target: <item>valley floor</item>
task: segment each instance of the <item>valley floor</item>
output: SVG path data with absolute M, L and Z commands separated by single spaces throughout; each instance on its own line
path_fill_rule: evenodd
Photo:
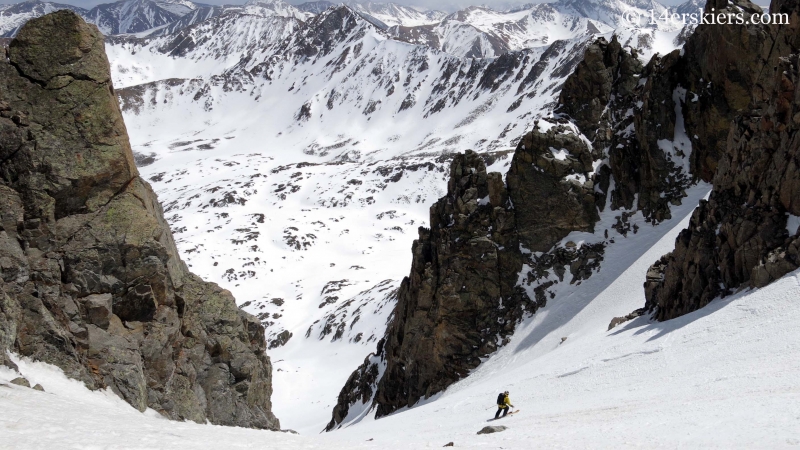
M 401 449 L 438 448 L 452 441 L 456 448 L 550 449 L 601 448 L 800 448 L 800 270 L 758 291 L 746 291 L 713 303 L 699 311 L 662 324 L 641 318 L 606 332 L 610 318 L 628 313 L 643 304 L 642 283 L 649 264 L 673 247 L 675 236 L 688 223 L 684 219 L 617 278 L 605 281 L 601 273 L 584 283 L 596 283 L 595 298 L 568 297 L 549 306 L 519 328 L 512 341 L 467 378 L 426 404 L 377 421 L 368 420 L 333 433 L 306 436 L 167 421 L 151 411 L 141 415 L 110 393 L 90 392 L 44 364 L 19 361 L 20 371 L 33 383 L 42 383 L 47 393 L 8 384 L 15 374 L 0 368 L 0 448 L 5 449 L 144 449 L 163 448 L 220 449 Z M 498 391 L 507 389 L 520 414 L 492 423 L 509 427 L 500 434 L 475 435 L 494 414 L 493 404 Z M 622 247 L 607 258 L 624 258 Z

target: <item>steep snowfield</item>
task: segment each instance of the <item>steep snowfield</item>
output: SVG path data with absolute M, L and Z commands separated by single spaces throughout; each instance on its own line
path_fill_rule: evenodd
M 152 412 L 140 414 L 110 393 L 90 392 L 44 364 L 19 361 L 21 371 L 33 383 L 43 384 L 46 394 L 7 384 L 16 374 L 0 368 L 0 448 L 299 448 L 365 448 L 396 449 L 440 447 L 451 441 L 458 448 L 712 448 L 793 448 L 800 443 L 800 342 L 796 325 L 800 319 L 800 272 L 794 272 L 766 288 L 738 293 L 673 321 L 653 324 L 644 317 L 607 332 L 608 320 L 643 305 L 642 281 L 650 263 L 672 247 L 678 231 L 688 224 L 688 217 L 651 230 L 642 229 L 626 246 L 615 246 L 608 265 L 589 281 L 592 295 L 575 295 L 551 304 L 518 329 L 512 341 L 466 379 L 424 405 L 375 421 L 366 421 L 338 432 L 307 436 L 165 421 Z M 494 423 L 510 427 L 499 435 L 475 436 L 494 412 L 492 405 L 498 391 L 508 389 L 519 414 Z M 700 187 L 690 194 L 695 198 L 703 192 Z M 631 263 L 622 273 L 617 270 Z

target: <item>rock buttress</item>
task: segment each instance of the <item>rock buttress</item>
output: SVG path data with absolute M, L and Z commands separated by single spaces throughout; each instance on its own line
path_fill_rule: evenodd
M 800 267 L 800 240 L 797 229 L 789 229 L 790 217 L 800 216 L 800 91 L 798 82 L 799 2 L 774 2 L 770 10 L 790 14 L 791 24 L 778 27 L 754 27 L 747 36 L 760 38 L 760 47 L 754 44 L 738 49 L 736 57 L 758 62 L 764 69 L 757 78 L 750 74 L 745 80 L 740 95 L 748 98 L 746 107 L 729 126 L 724 146 L 716 148 L 720 156 L 715 161 L 712 193 L 693 213 L 689 227 L 679 234 L 674 251 L 663 257 L 650 268 L 645 286 L 647 308 L 659 320 L 668 320 L 701 308 L 715 298 L 727 295 L 743 287 L 761 287 Z M 716 55 L 723 59 L 733 59 L 732 55 Z
M 702 200 L 692 216 L 689 227 L 681 232 L 675 243 L 675 250 L 651 266 L 645 286 L 648 310 L 655 311 L 655 319 L 662 320 L 674 318 L 701 308 L 717 297 L 728 295 L 743 286 L 761 287 L 800 267 L 800 240 L 797 229 L 788 228 L 790 216 L 800 216 L 800 118 L 800 96 L 797 55 L 793 54 L 778 63 L 773 97 L 758 114 L 741 115 L 736 119 L 728 137 L 726 149 L 719 161 L 714 178 L 714 188 L 707 202 Z
M 471 151 L 456 156 L 452 162 L 447 194 L 430 208 L 430 229 L 420 228 L 419 237 L 412 246 L 413 260 L 410 274 L 401 284 L 392 320 L 376 354 L 371 355 L 351 377 L 341 394 L 328 430 L 334 429 L 347 418 L 351 405 L 360 403 L 376 408 L 377 417 L 384 416 L 442 391 L 478 366 L 482 359 L 503 344 L 525 312 L 534 313 L 538 306 L 516 283 L 523 262 L 506 188 L 500 173 L 487 173 L 482 157 Z
M 8 364 L 6 350 L 56 365 L 92 389 L 110 388 L 137 409 L 151 408 L 172 419 L 278 430 L 279 424 L 271 411 L 271 363 L 267 356 L 263 328 L 256 319 L 238 309 L 230 293 L 191 274 L 180 259 L 156 196 L 148 184 L 138 176 L 123 120 L 114 94 L 101 33 L 72 12 L 62 11 L 29 21 L 7 48 L 7 57 L 0 61 L 0 341 L 0 357 Z

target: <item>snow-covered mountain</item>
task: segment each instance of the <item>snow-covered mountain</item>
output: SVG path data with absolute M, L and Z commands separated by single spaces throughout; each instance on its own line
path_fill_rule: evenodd
M 410 7 L 394 3 L 378 3 L 369 1 L 359 2 L 354 0 L 344 3 L 355 11 L 375 18 L 388 26 L 406 26 L 410 27 L 437 23 L 446 17 L 446 13 L 434 10 L 427 10 L 423 11 Z
M 551 4 L 540 4 L 527 9 L 508 13 L 495 11 L 484 7 L 471 7 L 448 16 L 442 21 L 433 25 L 412 27 L 398 26 L 391 28 L 388 32 L 396 39 L 437 48 L 454 55 L 469 58 L 482 58 L 499 56 L 506 52 L 547 45 L 553 41 L 585 37 L 606 32 L 612 29 L 609 25 L 574 14 L 564 14 Z
M 86 10 L 72 5 L 48 2 L 43 2 L 39 0 L 28 0 L 16 4 L 0 5 L 0 37 L 10 37 L 16 34 L 17 30 L 29 20 L 58 10 L 66 9 L 71 10 L 81 15 L 85 14 Z
M 80 15 L 88 22 L 95 24 L 104 34 L 109 35 L 127 33 L 138 33 L 167 25 L 177 21 L 182 17 L 195 11 L 199 6 L 187 0 L 121 0 L 115 3 L 101 4 L 89 10 L 66 4 L 43 2 L 39 0 L 28 0 L 20 3 L 8 5 L 0 5 L 0 36 L 13 36 L 20 27 L 31 18 L 38 17 L 51 12 L 64 9 L 72 10 Z
M 325 0 L 320 0 L 318 1 L 312 1 L 299 4 L 294 6 L 298 9 L 302 11 L 314 14 L 319 14 L 328 9 L 337 5 Z
M 151 35 L 164 35 L 176 33 L 190 26 L 197 24 L 228 11 L 250 15 L 290 17 L 306 21 L 313 13 L 302 11 L 280 0 L 251 0 L 244 5 L 230 5 L 220 6 L 196 4 L 188 0 L 122 0 L 112 3 L 100 4 L 88 10 L 70 5 L 34 0 L 28 0 L 20 3 L 8 5 L 0 5 L 0 37 L 11 37 L 29 19 L 62 9 L 69 9 L 81 15 L 87 22 L 95 24 L 104 35 L 132 34 Z
M 142 32 L 157 27 L 163 26 L 178 20 L 182 15 L 193 10 L 186 5 L 192 2 L 169 3 L 164 1 L 140 0 L 121 0 L 117 2 L 98 5 L 87 12 L 84 16 L 87 21 L 96 25 L 102 33 L 107 35 Z
M 507 11 L 498 11 L 485 7 L 470 7 L 449 15 L 436 10 L 422 10 L 393 3 L 347 2 L 348 6 L 380 29 L 390 28 L 389 34 L 396 39 L 441 49 L 456 56 L 475 57 L 494 57 L 510 51 L 548 44 L 548 40 L 565 39 L 605 32 L 627 24 L 623 20 L 626 13 L 634 11 L 646 18 L 650 9 L 660 14 L 668 9 L 653 1 L 628 2 L 613 0 L 595 2 L 591 0 L 561 0 L 555 3 L 528 5 Z M 290 17 L 305 21 L 337 4 L 325 1 L 309 2 L 294 6 L 280 0 L 250 0 L 244 5 L 200 5 L 187 0 L 121 0 L 117 2 L 99 5 L 88 11 L 68 5 L 32 0 L 0 7 L 0 36 L 13 36 L 16 29 L 29 19 L 59 9 L 71 9 L 82 15 L 88 22 L 96 24 L 105 35 L 151 32 L 145 34 L 165 35 L 174 33 L 227 11 L 233 11 L 256 15 Z M 650 35 L 662 30 L 671 35 L 672 29 L 663 30 L 665 23 L 651 28 Z M 689 1 L 678 8 L 696 10 L 696 2 Z M 658 41 L 656 36 L 644 40 Z
M 651 24 L 642 20 L 642 27 L 632 27 L 625 20 L 633 11 L 640 17 L 649 17 L 651 8 L 657 14 L 662 14 L 667 8 L 655 2 L 628 3 L 621 1 L 560 0 L 554 3 L 528 5 L 503 12 L 484 7 L 473 6 L 449 15 L 436 24 L 417 26 L 394 26 L 388 31 L 393 38 L 408 42 L 437 48 L 454 55 L 465 57 L 495 57 L 507 52 L 546 45 L 555 40 L 579 38 L 608 32 L 613 29 L 623 29 L 622 34 L 627 36 L 629 43 L 642 40 L 633 47 L 649 47 L 651 53 L 655 51 L 668 51 L 675 46 L 672 40 L 679 25 L 666 23 Z M 688 3 L 683 8 L 691 8 Z
M 303 20 L 310 18 L 313 14 L 299 10 L 299 9 L 281 0 L 249 0 L 245 3 L 244 12 L 247 13 L 254 13 L 262 15 L 271 15 L 283 17 L 291 17 Z
M 556 3 L 559 10 L 567 13 L 571 13 L 603 22 L 615 26 L 622 26 L 626 25 L 626 13 L 635 12 L 641 14 L 642 17 L 649 17 L 650 11 L 653 11 L 657 15 L 668 10 L 666 6 L 653 0 L 560 0 Z
M 175 34 L 194 25 L 199 24 L 233 9 L 237 11 L 241 11 L 241 7 L 232 8 L 225 6 L 216 6 L 210 5 L 208 6 L 199 6 L 193 10 L 182 16 L 177 20 L 166 25 L 141 33 L 147 36 L 159 36 Z

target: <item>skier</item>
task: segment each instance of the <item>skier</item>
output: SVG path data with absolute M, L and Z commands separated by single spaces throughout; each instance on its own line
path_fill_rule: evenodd
M 498 411 L 496 412 L 495 419 L 498 419 L 500 416 L 501 411 L 504 418 L 511 408 L 508 407 L 514 407 L 514 405 L 510 403 L 509 395 L 509 391 L 505 391 L 504 393 L 500 394 L 497 399 Z

